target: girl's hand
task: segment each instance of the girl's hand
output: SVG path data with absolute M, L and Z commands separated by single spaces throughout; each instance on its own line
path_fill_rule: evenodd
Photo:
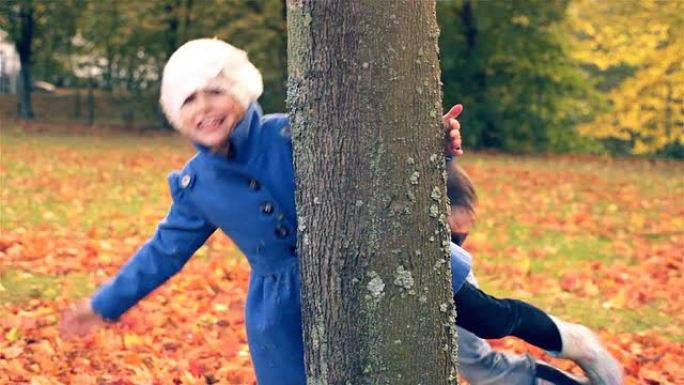
M 458 117 L 463 110 L 463 106 L 460 104 L 455 104 L 442 118 L 445 128 L 445 148 L 444 152 L 446 156 L 459 156 L 463 154 L 460 130 L 460 124 L 456 117 Z
M 61 321 L 59 325 L 60 334 L 65 338 L 84 337 L 92 331 L 104 325 L 106 321 L 92 309 L 89 299 L 78 303 L 63 311 Z

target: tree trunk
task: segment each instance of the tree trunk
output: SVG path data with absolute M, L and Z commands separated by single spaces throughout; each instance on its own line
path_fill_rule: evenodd
M 81 116 L 81 103 L 82 105 L 81 96 L 81 86 L 80 81 L 76 81 L 75 85 L 76 85 L 74 97 L 74 117 L 76 118 L 80 118 Z
M 105 48 L 106 66 L 102 76 L 104 87 L 103 87 L 108 93 L 110 96 L 113 92 L 114 86 L 113 87 L 114 69 L 114 48 L 112 45 L 110 36 L 106 36 L 104 44 Z
M 19 12 L 19 34 L 15 45 L 20 58 L 20 66 L 21 64 L 18 92 L 18 112 L 21 119 L 29 120 L 34 117 L 31 98 L 32 88 L 31 72 L 32 48 L 35 21 L 33 5 L 31 1 L 27 0 L 20 3 Z
M 294 0 L 288 1 L 289 61 L 289 98 L 295 157 L 300 260 L 302 280 L 302 309 L 308 384 L 446 384 L 455 382 L 455 347 L 454 311 L 450 282 L 449 235 L 445 219 L 446 206 L 440 79 L 434 1 L 390 0 L 352 2 Z
M 467 60 L 476 62 L 482 60 L 477 50 L 477 45 L 481 44 L 478 40 L 479 33 L 473 8 L 473 4 L 472 0 L 464 0 L 461 12 L 461 22 L 463 26 L 467 48 Z M 496 127 L 492 121 L 489 114 L 478 113 L 477 119 L 484 123 L 485 129 L 481 130 L 477 142 L 486 147 L 492 147 L 497 148 L 501 146 L 501 140 Z M 487 75 L 485 71 L 486 65 L 482 63 L 477 66 L 473 76 L 477 88 L 474 93 L 481 96 L 481 100 L 486 100 L 487 84 Z M 486 110 L 480 109 L 481 113 Z
M 194 0 L 186 0 L 184 8 L 184 19 L 182 27 L 182 31 L 180 37 L 179 43 L 184 43 L 189 40 L 191 27 L 192 23 L 192 11 L 194 4 Z
M 18 104 L 17 104 L 19 116 L 21 119 L 28 120 L 32 119 L 34 116 L 32 108 L 31 84 L 30 65 L 22 63 L 21 65 L 18 92 Z
M 90 126 L 94 125 L 95 121 L 95 107 L 94 84 L 94 80 L 89 77 L 87 85 L 88 86 L 87 101 L 88 116 L 87 123 Z
M 166 20 L 167 28 L 165 32 L 166 50 L 166 61 L 178 47 L 179 43 L 179 15 L 181 4 L 181 0 L 171 0 L 170 2 L 166 2 L 163 6 L 164 13 L 166 14 Z

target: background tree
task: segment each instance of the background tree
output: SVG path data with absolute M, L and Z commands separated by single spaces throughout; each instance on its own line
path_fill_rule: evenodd
M 232 2 L 229 7 L 223 0 L 214 0 L 215 4 L 209 5 L 205 0 L 201 5 L 194 8 L 193 20 L 203 20 L 201 25 L 195 24 L 190 32 L 192 38 L 211 36 L 217 36 L 248 52 L 251 59 L 262 73 L 266 94 L 261 97 L 260 103 L 265 111 L 276 112 L 281 112 L 285 110 L 285 104 L 287 73 L 287 29 L 285 0 L 243 0 Z M 215 12 L 218 6 L 221 12 Z
M 590 0 L 578 0 L 572 3 L 568 24 L 575 37 L 573 54 L 585 64 L 589 72 L 600 80 L 600 86 L 609 99 L 609 106 L 595 121 L 579 126 L 582 133 L 599 138 L 609 138 L 625 144 L 629 152 L 640 154 L 658 151 L 677 150 L 684 156 L 684 3 L 680 1 L 605 2 Z
M 346 4 L 333 1 L 302 0 L 288 3 L 289 60 L 290 68 L 289 105 L 291 111 L 296 172 L 303 321 L 309 384 L 451 384 L 455 367 L 454 314 L 450 283 L 449 242 L 444 213 L 446 209 L 441 104 L 437 47 L 438 32 L 434 2 L 405 0 Z
M 463 102 L 466 107 L 462 119 L 468 131 L 464 138 L 469 146 L 502 149 L 517 152 L 546 151 L 550 150 L 567 151 L 583 145 L 573 125 L 592 111 L 588 107 L 596 96 L 591 86 L 577 65 L 569 57 L 561 23 L 565 17 L 568 1 L 517 0 L 505 1 L 454 0 L 438 2 L 438 14 L 442 31 L 440 40 L 442 73 L 446 103 Z
M 2 4 L 2 12 L 0 12 L 2 19 L 2 24 L 7 26 L 10 38 L 14 41 L 17 52 L 19 55 L 21 67 L 18 88 L 18 94 L 17 105 L 18 115 L 23 119 L 32 119 L 34 114 L 32 109 L 31 96 L 32 81 L 31 78 L 31 66 L 35 31 L 36 17 L 36 11 L 32 0 L 22 0 L 20 1 L 10 1 Z
M 261 103 L 266 111 L 284 111 L 286 64 L 286 31 L 284 5 L 280 0 L 227 2 L 219 0 L 165 0 L 163 1 L 128 3 L 124 6 L 116 2 L 87 2 L 79 25 L 80 37 L 77 49 L 81 66 L 94 70 L 99 84 L 107 91 L 108 103 L 117 107 L 125 118 L 131 120 L 136 116 L 148 121 L 158 119 L 163 126 L 165 122 L 157 103 L 160 76 L 165 62 L 173 51 L 186 40 L 210 36 L 216 36 L 248 51 L 252 60 L 262 71 L 267 89 L 274 90 L 262 98 Z
M 106 91 L 107 102 L 120 110 L 122 119 L 127 126 L 132 126 L 136 116 L 148 120 L 158 120 L 160 126 L 167 126 L 166 121 L 158 106 L 158 91 L 161 72 L 164 64 L 173 51 L 185 40 L 193 4 L 192 0 L 165 0 L 152 2 L 139 2 L 123 5 L 116 2 L 88 2 L 85 14 L 81 21 L 79 48 L 83 65 L 92 69 L 88 72 L 95 72 L 101 88 Z
M 469 147 L 494 149 L 512 152 L 581 152 L 661 155 L 684 158 L 684 69 L 684 23 L 682 1 L 603 2 L 596 0 L 562 0 L 550 2 L 539 0 L 488 1 L 480 0 L 444 0 L 438 2 L 438 22 L 443 32 L 440 37 L 442 78 L 446 103 L 462 102 L 467 106 L 461 118 L 469 133 L 464 138 Z M 0 2 L 0 26 L 17 46 L 23 61 L 22 83 L 30 84 L 33 78 L 76 89 L 74 100 L 78 103 L 71 117 L 80 120 L 80 88 L 93 81 L 96 108 L 106 105 L 110 112 L 97 114 L 97 124 L 108 123 L 132 125 L 134 120 L 147 128 L 167 125 L 158 107 L 159 78 L 166 58 L 181 43 L 193 38 L 216 36 L 246 50 L 263 75 L 267 92 L 259 101 L 266 112 L 284 111 L 287 66 L 285 4 L 284 0 L 160 0 L 151 2 L 6 0 Z M 22 87 L 17 100 L 19 116 L 32 116 L 30 87 Z
M 32 96 L 33 78 L 45 79 L 57 73 L 63 74 L 65 68 L 63 60 L 69 51 L 70 41 L 76 30 L 75 21 L 78 17 L 80 6 L 83 2 L 79 0 L 67 0 L 60 2 L 25 0 L 8 0 L 0 2 L 0 25 L 7 29 L 9 37 L 13 41 L 20 58 L 21 69 L 18 89 L 17 108 L 19 117 L 23 119 L 33 119 Z

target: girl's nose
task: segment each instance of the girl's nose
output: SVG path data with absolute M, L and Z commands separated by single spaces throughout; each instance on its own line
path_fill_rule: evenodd
M 206 112 L 209 109 L 210 105 L 209 100 L 205 94 L 201 92 L 199 92 L 197 98 L 197 102 L 198 110 L 202 112 Z

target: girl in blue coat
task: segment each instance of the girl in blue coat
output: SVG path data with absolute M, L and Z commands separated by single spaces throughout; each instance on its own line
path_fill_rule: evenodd
M 187 261 L 218 227 L 231 238 L 248 259 L 251 269 L 246 307 L 246 324 L 249 347 L 259 385 L 305 385 L 305 377 L 300 308 L 300 281 L 296 249 L 296 221 L 292 149 L 287 114 L 262 115 L 256 101 L 262 91 L 261 77 L 244 52 L 216 39 L 199 39 L 183 45 L 170 58 L 164 69 L 160 102 L 169 121 L 196 145 L 198 152 L 181 170 L 168 176 L 173 202 L 165 219 L 159 224 L 155 233 L 121 269 L 115 277 L 96 292 L 91 299 L 66 312 L 62 325 L 63 332 L 82 335 L 107 321 L 115 321 L 131 307 L 179 271 Z M 459 286 L 470 270 L 470 263 L 454 263 L 460 259 L 451 258 L 455 287 Z M 450 154 L 461 154 L 457 121 L 450 118 Z M 446 117 L 456 116 L 460 109 L 456 107 Z
M 213 39 L 199 39 L 183 45 L 170 58 L 163 72 L 160 103 L 171 124 L 193 142 L 198 152 L 181 170 L 168 176 L 173 202 L 166 217 L 158 226 L 155 233 L 120 270 L 114 278 L 100 288 L 91 298 L 66 312 L 61 327 L 66 334 L 82 335 L 107 321 L 115 321 L 131 307 L 179 271 L 199 247 L 219 228 L 231 238 L 248 259 L 251 269 L 246 306 L 246 326 L 250 351 L 259 385 L 305 385 L 305 376 L 300 307 L 300 282 L 296 244 L 295 190 L 291 141 L 287 114 L 263 115 L 256 101 L 262 91 L 262 76 L 248 60 L 246 53 L 224 42 Z M 457 120 L 451 120 L 450 155 L 461 154 Z M 451 116 L 458 114 L 460 106 L 451 112 Z

